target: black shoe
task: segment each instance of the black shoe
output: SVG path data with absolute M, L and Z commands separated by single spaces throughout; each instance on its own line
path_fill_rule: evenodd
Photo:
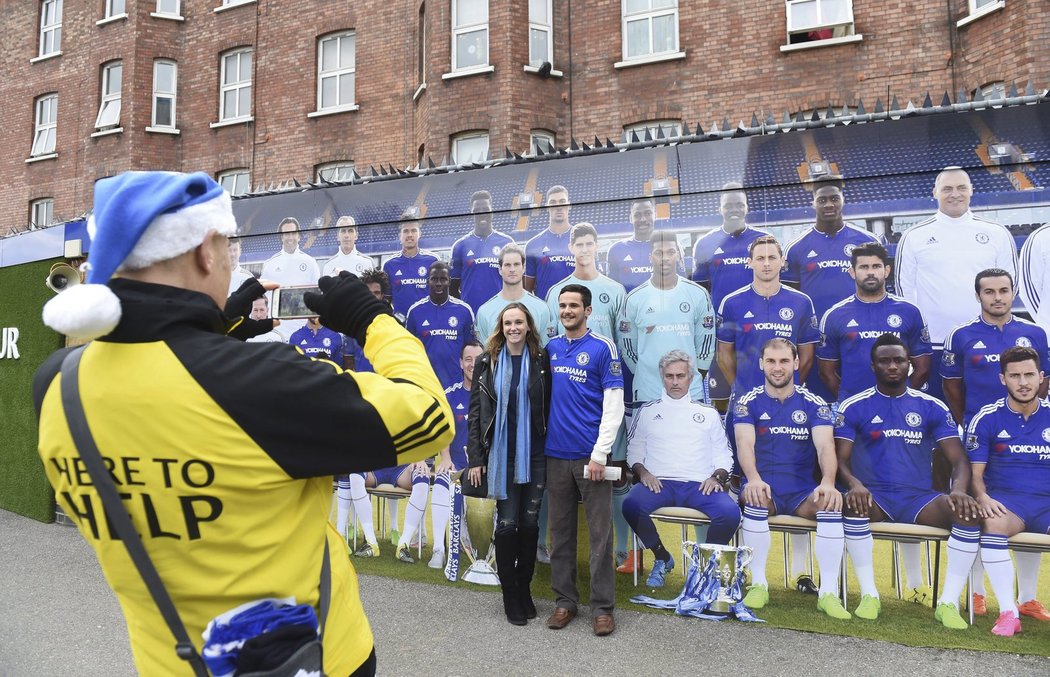
M 536 551 L 538 540 L 538 530 L 534 527 L 524 527 L 518 529 L 519 545 L 516 568 L 516 578 L 521 606 L 526 619 L 537 619 L 537 611 L 532 597 L 530 588 L 535 568 L 536 561 L 532 554 Z
M 795 583 L 797 591 L 806 594 L 817 595 L 819 591 L 818 587 L 811 576 L 807 574 L 803 574 L 798 576 Z
M 528 622 L 521 602 L 516 567 L 516 559 L 519 543 L 516 529 L 505 531 L 496 531 L 494 538 L 496 554 L 497 573 L 500 581 L 505 615 L 510 624 L 522 626 Z

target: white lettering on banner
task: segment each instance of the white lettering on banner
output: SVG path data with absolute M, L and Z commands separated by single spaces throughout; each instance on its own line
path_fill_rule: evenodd
M 762 331 L 774 331 L 779 334 L 783 334 L 790 337 L 794 329 L 793 325 L 785 323 L 765 322 L 759 322 L 752 325 L 754 329 Z
M 900 429 L 893 428 L 895 429 L 886 429 L 882 431 L 883 436 L 890 438 L 903 438 L 908 444 L 918 444 L 922 442 L 924 432 L 920 431 Z
M 0 330 L 0 359 L 20 359 L 20 355 L 17 346 L 17 342 L 19 338 L 19 330 L 15 327 L 7 327 Z
M 1050 455 L 1050 447 L 1039 445 L 1008 445 L 1009 453 L 1018 454 L 1039 454 L 1041 461 L 1044 455 Z
M 587 383 L 587 369 L 567 366 L 552 366 L 552 374 L 564 374 L 568 376 L 571 381 L 582 383 Z

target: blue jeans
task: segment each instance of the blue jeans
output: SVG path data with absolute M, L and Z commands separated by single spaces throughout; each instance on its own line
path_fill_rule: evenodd
M 513 463 L 508 469 L 508 477 L 507 498 L 496 501 L 497 531 L 516 528 L 536 528 L 542 499 L 546 486 L 545 456 L 541 452 L 532 454 L 530 461 L 530 481 L 523 484 L 514 484 L 513 479 Z

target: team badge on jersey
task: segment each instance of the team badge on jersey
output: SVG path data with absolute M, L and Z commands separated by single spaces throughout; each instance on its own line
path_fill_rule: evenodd
M 834 423 L 835 427 L 842 427 L 845 422 L 844 413 L 840 412 L 836 414 Z
M 746 417 L 748 414 L 748 409 L 746 404 L 738 404 L 735 409 L 735 415 L 738 417 Z
M 978 243 L 983 244 L 987 244 L 990 240 L 989 236 L 985 232 L 975 234 L 975 239 Z
M 914 412 L 909 412 L 905 417 L 905 421 L 909 426 L 916 427 L 920 426 L 922 422 L 922 417 L 918 413 Z
M 500 250 L 499 246 L 494 245 L 492 248 L 492 253 L 494 256 L 498 256 Z
M 695 413 L 692 417 L 692 418 L 696 423 L 700 424 L 704 423 L 705 419 L 705 417 L 700 413 Z
M 793 422 L 800 425 L 806 423 L 807 419 L 807 416 L 805 412 L 801 410 L 795 410 L 792 414 L 791 418 Z
M 1046 442 L 1050 442 L 1050 428 L 1047 428 L 1042 431 L 1042 437 Z
M 708 380 L 709 384 L 709 388 L 712 389 L 717 388 L 718 384 L 717 380 L 713 377 L 709 377 Z
M 1032 344 L 1030 340 L 1026 337 L 1021 336 L 1017 338 L 1015 342 L 1016 346 L 1023 347 L 1031 348 Z
M 817 415 L 820 419 L 828 421 L 832 421 L 832 413 L 830 407 L 823 405 L 818 407 L 817 411 Z
M 978 437 L 974 434 L 968 434 L 966 438 L 966 450 L 971 451 L 978 449 Z M 1044 439 L 1046 439 L 1047 433 L 1050 432 L 1050 429 L 1044 431 Z
M 305 271 L 307 270 L 307 266 L 305 263 L 301 263 L 299 267 L 300 271 L 306 272 Z
M 679 307 L 679 308 L 682 313 L 687 313 L 689 312 L 691 307 L 689 303 L 687 302 L 682 302 Z
M 843 247 L 843 252 L 846 257 L 850 258 L 854 249 L 856 245 L 851 243 L 847 244 Z
M 631 330 L 631 323 L 627 320 L 622 320 L 619 324 L 619 331 L 622 333 L 629 333 Z
M 794 313 L 792 309 L 788 308 L 782 308 L 779 312 L 779 316 L 782 320 L 786 321 L 790 321 L 794 317 Z
M 589 355 L 586 353 L 580 353 L 576 359 L 577 364 L 581 366 L 586 366 L 589 362 Z
M 322 342 L 325 347 L 330 347 L 331 343 L 331 339 L 329 338 L 324 338 Z
M 606 293 L 602 292 L 599 296 L 599 301 L 603 303 L 608 303 L 610 300 L 610 296 Z
M 954 353 L 946 350 L 942 354 L 942 365 L 947 367 L 951 367 L 955 365 L 956 361 Z
M 706 315 L 703 319 L 703 329 L 710 329 L 714 328 L 715 322 L 714 317 L 710 315 Z
M 615 361 L 610 364 L 610 373 L 615 376 L 619 376 L 622 375 L 622 369 L 620 361 Z
M 930 334 L 927 326 L 923 326 L 920 333 L 920 337 L 922 341 L 927 343 L 931 342 Z M 954 356 L 952 359 L 954 360 Z
M 887 317 L 887 323 L 890 327 L 895 328 L 899 328 L 902 324 L 902 318 L 896 314 L 892 314 Z
M 420 266 L 418 270 L 418 275 L 420 276 L 424 276 L 427 274 L 427 270 L 425 266 Z
M 453 328 L 455 328 L 458 324 L 458 320 L 457 318 L 453 316 L 448 318 L 448 325 Z

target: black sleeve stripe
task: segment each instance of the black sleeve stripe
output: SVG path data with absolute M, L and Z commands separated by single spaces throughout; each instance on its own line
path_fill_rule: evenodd
M 399 448 L 408 443 L 414 442 L 420 438 L 431 436 L 435 428 L 443 423 L 448 424 L 443 414 L 436 415 L 438 416 L 429 417 L 429 422 L 425 428 L 407 437 L 399 437 L 394 441 L 395 447 Z
M 408 452 L 432 441 L 450 429 L 450 425 L 446 422 L 442 427 L 426 438 L 406 446 L 399 447 L 398 452 L 399 454 Z
M 435 412 L 439 414 L 438 419 L 443 418 L 443 414 L 440 414 L 440 407 L 437 401 L 434 401 L 417 421 L 404 429 L 402 431 L 391 436 L 395 446 L 407 436 L 426 424 L 429 419 L 434 416 Z M 431 427 L 435 424 L 431 423 Z

